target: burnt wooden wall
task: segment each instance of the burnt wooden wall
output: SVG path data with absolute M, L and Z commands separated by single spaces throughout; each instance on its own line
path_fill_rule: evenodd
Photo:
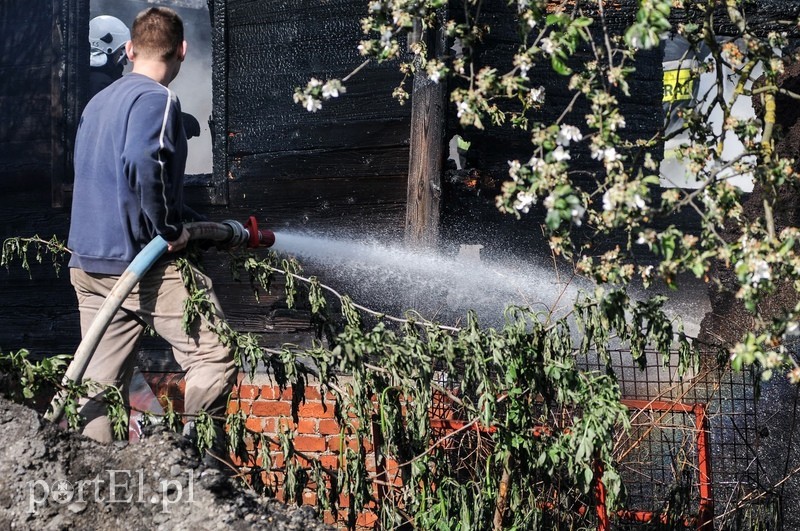
M 391 98 L 391 88 L 401 80 L 395 65 L 370 65 L 347 82 L 347 96 L 324 103 L 322 110 L 312 114 L 292 101 L 293 87 L 304 86 L 310 78 L 342 78 L 363 61 L 355 48 L 362 37 L 358 20 L 364 16 L 364 3 L 359 0 L 324 2 L 309 0 L 231 0 L 215 3 L 217 21 L 223 18 L 227 35 L 224 69 L 225 80 L 214 80 L 224 93 L 224 137 L 220 139 L 228 186 L 228 207 L 257 213 L 279 226 L 340 232 L 346 229 L 402 235 L 405 211 L 405 192 L 408 161 L 409 107 L 396 104 Z
M 255 213 L 262 224 L 278 230 L 300 230 L 346 237 L 352 232 L 402 240 L 405 219 L 411 107 L 398 105 L 389 94 L 401 79 L 395 64 L 371 64 L 347 82 L 347 95 L 325 103 L 321 111 L 311 114 L 291 100 L 294 87 L 305 85 L 309 78 L 340 78 L 362 63 L 356 47 L 362 37 L 359 21 L 366 9 L 363 0 L 312 1 L 308 0 L 209 0 L 210 13 L 203 13 L 215 40 L 213 73 L 214 173 L 195 177 L 187 190 L 190 204 L 213 220 L 244 219 Z M 68 186 L 70 110 L 80 101 L 80 87 L 69 75 L 58 76 L 58 65 L 78 62 L 88 20 L 87 0 L 5 0 L 0 3 L 0 224 L 1 236 L 41 234 L 66 237 L 69 220 L 68 207 L 53 206 L 61 178 Z M 478 178 L 476 187 L 443 179 L 441 234 L 456 243 L 483 243 L 488 256 L 512 252 L 533 257 L 544 255 L 536 215 L 520 222 L 495 211 L 494 197 L 507 174 L 507 160 L 528 157 L 531 149 L 526 135 L 508 128 L 483 132 L 459 127 L 452 105 L 447 105 L 445 140 L 458 133 L 473 143 L 466 157 Z M 42 352 L 71 352 L 78 341 L 75 301 L 64 271 L 58 278 L 46 267 L 35 272 L 32 279 L 14 267 L 0 279 L 0 350 L 27 346 Z M 206 254 L 207 266 L 233 327 L 263 334 L 265 344 L 305 340 L 309 327 L 304 313 L 288 310 L 279 295 L 263 296 L 256 302 L 247 283 L 232 281 L 223 256 L 212 251 Z M 661 123 L 661 59 L 658 50 L 640 56 L 630 98 L 622 98 L 630 135 L 653 131 Z M 516 37 L 512 22 L 496 26 L 481 52 L 481 61 L 510 65 Z M 543 120 L 551 119 L 565 107 L 564 79 L 541 67 L 531 74 L 549 89 Z M 482 12 L 488 23 L 511 20 L 512 11 L 503 0 L 486 0 Z M 633 17 L 635 1 L 623 0 L 609 17 L 610 26 L 621 28 Z M 568 122 L 582 125 L 586 108 L 578 106 Z M 577 165 L 588 160 L 588 153 L 572 152 Z
M 76 84 L 76 72 L 67 66 L 64 48 L 81 36 L 65 32 L 71 19 L 89 11 L 86 0 L 4 0 L 0 5 L 0 238 L 38 234 L 45 238 L 55 235 L 65 240 L 68 226 L 68 211 L 61 207 L 69 188 L 68 153 L 71 140 L 68 129 L 74 121 L 80 91 Z M 32 276 L 15 265 L 0 273 L 0 350 L 5 352 L 26 347 L 37 353 L 64 353 L 73 351 L 79 339 L 75 298 L 64 269 L 58 277 L 51 267 L 34 265 Z M 84 47 L 73 44 L 72 58 L 89 49 L 87 41 Z
M 401 237 L 403 232 L 408 156 L 409 106 L 401 107 L 391 99 L 391 89 L 401 80 L 395 65 L 370 65 L 347 82 L 347 95 L 325 103 L 320 111 L 311 114 L 291 100 L 295 87 L 304 86 L 310 78 L 342 78 L 363 62 L 356 49 L 361 36 L 359 20 L 363 15 L 363 1 L 333 1 L 215 0 L 209 3 L 213 22 L 214 172 L 207 185 L 190 188 L 189 200 L 212 219 L 244 219 L 255 214 L 261 225 L 278 230 L 325 232 L 343 238 L 354 232 Z M 302 343 L 310 340 L 308 314 L 288 309 L 282 297 L 280 278 L 271 296 L 262 294 L 256 302 L 247 282 L 232 281 L 221 256 L 208 253 L 206 259 L 228 320 L 239 330 L 262 334 L 265 344 L 276 345 L 287 341 Z
M 517 159 L 525 163 L 532 155 L 532 145 L 526 133 L 507 125 L 480 130 L 460 127 L 453 104 L 448 106 L 448 139 L 456 133 L 472 143 L 466 155 L 469 174 L 444 179 L 444 190 L 441 234 L 444 239 L 457 243 L 483 244 L 482 256 L 500 258 L 511 253 L 534 261 L 549 260 L 548 246 L 540 228 L 545 213 L 540 204 L 533 207 L 530 214 L 519 220 L 508 214 L 502 214 L 495 208 L 495 198 L 503 181 L 508 179 L 508 161 Z M 657 49 L 639 53 L 635 66 L 636 70 L 630 83 L 630 98 L 617 93 L 628 127 L 620 133 L 627 137 L 649 138 L 662 126 L 664 117 L 662 112 L 661 51 Z M 519 41 L 514 20 L 515 7 L 501 0 L 490 0 L 482 4 L 481 18 L 492 27 L 490 36 L 478 51 L 478 63 L 498 65 L 501 72 L 510 70 Z M 536 65 L 528 74 L 533 85 L 543 85 L 546 89 L 545 103 L 539 114 L 531 117 L 533 121 L 553 123 L 567 107 L 574 94 L 566 88 L 570 77 L 557 74 L 544 62 Z M 572 180 L 585 189 L 593 186 L 598 165 L 590 156 L 586 142 L 570 148 Z M 606 11 L 608 31 L 620 33 L 633 21 L 637 6 L 636 0 L 623 0 Z M 584 97 L 579 99 L 572 110 L 562 122 L 578 126 L 586 133 L 585 115 L 590 111 Z M 576 68 L 591 56 L 586 47 L 578 50 L 570 65 Z M 501 102 L 500 108 L 510 108 Z M 466 187 L 464 176 L 470 185 Z
M 359 21 L 364 14 L 363 0 L 338 0 L 333 2 L 256 0 L 210 0 L 209 25 L 213 35 L 214 173 L 194 177 L 186 192 L 190 204 L 212 220 L 243 219 L 254 213 L 262 224 L 275 229 L 320 232 L 343 238 L 353 233 L 402 239 L 405 224 L 411 107 L 394 102 L 390 92 L 401 80 L 395 64 L 370 64 L 347 82 L 347 95 L 325 103 L 322 110 L 311 114 L 292 101 L 292 91 L 312 78 L 341 78 L 363 62 L 356 48 L 362 36 Z M 13 148 L 9 126 L 0 125 L 2 157 L 3 187 L 2 236 L 40 234 L 66 237 L 69 219 L 68 208 L 52 207 L 54 170 L 50 159 L 68 158 L 69 137 L 53 147 L 51 94 L 57 93 L 51 73 L 56 53 L 27 46 L 27 42 L 53 26 L 54 17 L 61 17 L 59 25 L 78 27 L 82 0 L 64 0 L 64 10 L 41 8 L 30 18 L 29 3 L 13 0 L 2 4 L 3 29 L 15 27 L 17 17 L 26 14 L 28 37 L 14 31 L 3 31 L 2 68 L 29 83 L 24 90 L 3 86 L 3 115 L 28 125 L 26 141 Z M 467 157 L 483 178 L 479 187 L 460 191 L 444 186 L 442 232 L 457 243 L 485 243 L 487 253 L 509 251 L 536 254 L 530 237 L 536 234 L 539 219 L 516 222 L 494 210 L 494 194 L 507 173 L 507 160 L 529 156 L 527 137 L 509 129 L 487 132 L 459 128 L 452 105 L 447 105 L 445 141 L 457 132 L 474 143 Z M 56 278 L 47 267 L 35 272 L 32 279 L 14 267 L 3 279 L 0 312 L 0 350 L 27 346 L 41 352 L 71 352 L 78 341 L 75 301 L 65 273 Z M 309 335 L 307 315 L 287 308 L 278 292 L 255 300 L 247 282 L 232 281 L 223 253 L 206 252 L 205 261 L 231 325 L 240 330 L 261 333 L 266 344 L 307 341 Z M 660 56 L 647 57 L 640 72 L 642 86 L 628 103 L 628 123 L 650 127 L 654 109 L 660 109 Z M 498 26 L 480 54 L 486 62 L 510 63 L 516 29 L 511 23 Z M 551 86 L 547 113 L 559 112 L 565 102 L 557 87 L 567 82 L 542 69 L 542 84 Z M 483 13 L 491 24 L 508 18 L 511 13 L 503 0 L 486 1 Z M 164 345 L 149 339 L 143 347 L 153 354 L 142 362 L 165 365 Z M 16 112 L 23 105 L 31 106 L 31 114 Z M 77 89 L 60 87 L 71 98 Z M 75 43 L 61 53 L 77 53 Z

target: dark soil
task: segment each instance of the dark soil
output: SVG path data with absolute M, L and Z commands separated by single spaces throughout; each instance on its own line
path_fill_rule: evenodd
M 310 507 L 291 507 L 274 500 L 257 496 L 240 483 L 203 464 L 189 444 L 179 435 L 159 427 L 148 437 L 137 443 L 99 444 L 75 433 L 67 432 L 44 420 L 33 410 L 0 397 L 0 482 L 0 529 L 73 530 L 212 530 L 235 529 L 303 530 L 307 531 L 331 529 L 317 519 Z

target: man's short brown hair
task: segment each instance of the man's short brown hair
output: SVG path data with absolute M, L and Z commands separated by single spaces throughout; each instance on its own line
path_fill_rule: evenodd
M 166 60 L 175 56 L 181 48 L 184 37 L 184 27 L 181 18 L 174 10 L 164 7 L 151 7 L 140 12 L 134 20 L 131 32 L 131 38 L 134 54 L 144 56 Z

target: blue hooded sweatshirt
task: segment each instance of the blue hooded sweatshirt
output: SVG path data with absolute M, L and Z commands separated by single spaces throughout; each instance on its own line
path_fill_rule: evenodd
M 187 149 L 179 101 L 172 91 L 144 75 L 131 73 L 118 80 L 92 98 L 86 107 L 80 120 L 75 145 L 74 165 L 75 171 L 71 222 L 68 245 L 73 254 L 68 265 L 92 273 L 117 275 L 123 273 L 135 256 L 158 234 L 168 241 L 176 240 L 182 232 L 183 204 L 183 183 Z

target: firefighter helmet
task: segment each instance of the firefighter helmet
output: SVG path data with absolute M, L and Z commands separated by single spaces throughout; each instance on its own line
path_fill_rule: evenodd
M 91 53 L 91 66 L 97 67 L 105 65 L 108 60 L 108 58 L 120 50 L 130 38 L 130 32 L 128 28 L 122 21 L 115 17 L 107 15 L 101 15 L 92 19 L 89 24 L 89 38 Z

